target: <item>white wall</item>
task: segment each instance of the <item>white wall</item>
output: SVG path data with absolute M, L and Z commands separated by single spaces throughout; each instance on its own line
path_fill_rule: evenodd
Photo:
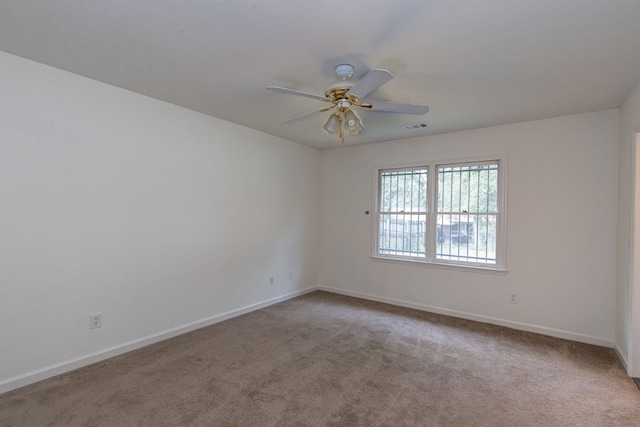
M 0 291 L 0 391 L 95 359 L 95 355 L 225 313 L 287 296 L 315 285 L 319 170 L 316 150 L 11 55 L 0 52 Z M 89 313 L 103 313 L 103 327 L 89 331 Z M 269 287 L 268 275 L 276 275 L 276 284 Z M 294 271 L 294 280 L 288 280 L 288 270 Z
M 616 207 L 619 110 L 599 112 L 391 142 L 321 151 L 321 214 L 322 245 L 319 284 L 342 292 L 515 327 L 612 347 L 614 338 L 616 260 Z M 365 210 L 373 210 L 373 166 L 434 159 L 439 160 L 465 159 L 486 155 L 507 155 L 508 221 L 507 274 L 493 274 L 380 261 L 370 259 L 373 215 L 364 215 Z M 519 293 L 519 304 L 510 304 L 507 298 L 510 291 Z
M 634 152 L 633 148 L 635 131 L 640 131 L 640 81 L 628 97 L 621 109 L 619 144 L 618 206 L 617 261 L 616 326 L 615 342 L 619 353 L 629 369 L 631 350 L 629 343 L 630 333 L 629 325 L 631 313 L 630 307 L 631 297 L 630 287 L 631 281 L 630 247 L 632 234 L 633 192 L 633 166 Z M 640 339 L 635 343 L 640 346 Z M 640 347 L 635 350 L 640 354 Z M 640 375 L 636 371 L 635 376 Z

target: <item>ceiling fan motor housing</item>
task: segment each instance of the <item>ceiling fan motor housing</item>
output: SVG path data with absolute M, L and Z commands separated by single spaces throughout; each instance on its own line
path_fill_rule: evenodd
M 354 75 L 354 66 L 350 64 L 340 64 L 335 67 L 335 73 L 339 81 L 328 86 L 325 90 L 325 95 L 335 101 L 343 99 L 347 99 L 346 93 L 356 84 L 348 80 Z
M 332 99 L 333 101 L 337 101 L 343 99 L 347 99 L 347 95 L 346 95 L 349 91 L 354 85 L 354 83 L 349 81 L 339 81 L 328 86 L 325 90 L 325 96 Z

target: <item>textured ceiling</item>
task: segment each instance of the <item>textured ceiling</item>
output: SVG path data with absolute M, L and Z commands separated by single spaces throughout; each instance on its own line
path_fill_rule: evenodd
M 640 78 L 640 0 L 368 0 L 297 2 L 290 0 L 142 0 L 136 1 L 4 0 L 0 1 L 0 46 L 1 50 L 311 146 L 326 148 L 341 146 L 340 140 L 321 130 L 329 112 L 286 124 L 280 123 L 290 117 L 325 106 L 321 101 L 266 91 L 267 85 L 279 85 L 319 94 L 334 80 L 333 66 L 347 62 L 356 66 L 356 79 L 372 68 L 385 68 L 396 77 L 368 97 L 372 99 L 430 105 L 431 111 L 423 116 L 361 112 L 366 128 L 359 136 L 347 137 L 347 144 L 368 143 L 619 107 Z M 426 121 L 427 127 L 408 132 L 402 126 Z

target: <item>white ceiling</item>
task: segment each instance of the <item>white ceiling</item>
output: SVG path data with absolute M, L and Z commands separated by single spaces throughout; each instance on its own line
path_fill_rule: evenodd
M 290 117 L 325 106 L 321 101 L 266 91 L 266 85 L 279 85 L 319 94 L 334 80 L 333 66 L 344 62 L 355 65 L 357 79 L 373 68 L 385 68 L 396 77 L 367 98 L 430 105 L 431 111 L 423 116 L 361 112 L 366 128 L 359 136 L 347 137 L 347 144 L 365 143 L 552 117 L 619 107 L 640 78 L 640 0 L 355 0 L 306 2 L 290 0 L 83 0 L 0 0 L 0 49 L 14 54 L 320 149 L 341 146 L 339 139 L 321 130 L 329 112 L 284 125 L 280 123 Z M 429 127 L 407 132 L 402 126 L 425 122 Z

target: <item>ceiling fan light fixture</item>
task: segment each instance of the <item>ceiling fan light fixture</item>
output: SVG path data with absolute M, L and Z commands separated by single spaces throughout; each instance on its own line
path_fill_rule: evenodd
M 324 130 L 330 134 L 337 134 L 340 132 L 341 124 L 341 120 L 340 116 L 336 113 L 333 113 L 329 118 L 326 123 L 323 127 Z
M 344 127 L 347 132 L 352 136 L 358 135 L 360 131 L 364 130 L 364 126 L 361 120 L 358 116 L 353 110 L 349 109 L 344 114 Z

